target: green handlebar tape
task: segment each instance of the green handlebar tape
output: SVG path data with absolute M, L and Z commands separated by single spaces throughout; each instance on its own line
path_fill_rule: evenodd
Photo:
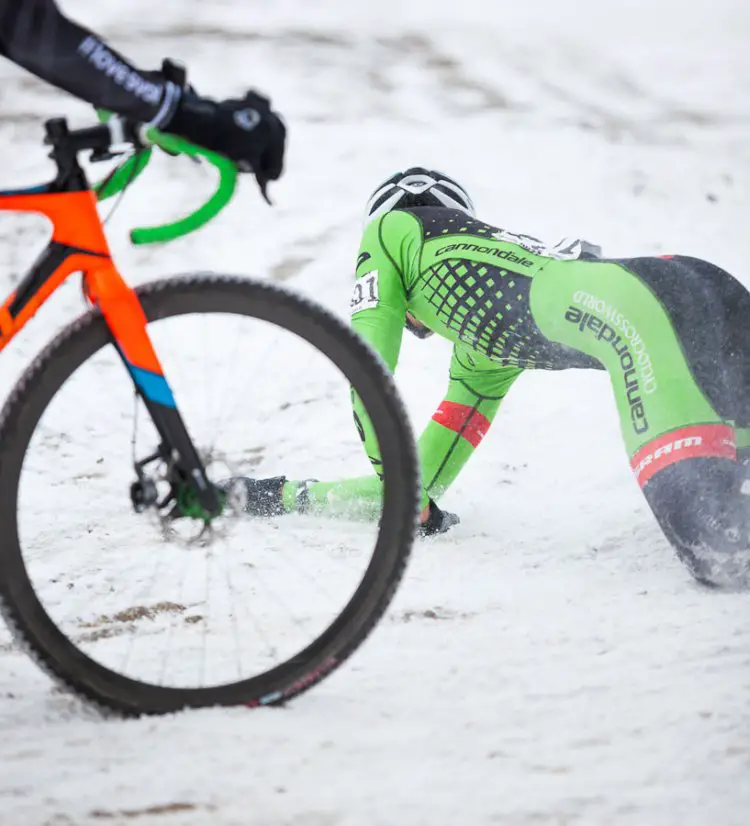
M 160 226 L 134 229 L 131 233 L 131 241 L 137 245 L 170 241 L 193 232 L 202 227 L 215 217 L 230 201 L 235 191 L 237 180 L 237 169 L 234 163 L 223 156 L 195 145 L 182 138 L 153 130 L 148 130 L 146 138 L 170 154 L 182 154 L 192 157 L 204 158 L 218 169 L 219 175 L 219 183 L 216 190 L 209 200 L 192 213 L 177 221 Z
M 130 235 L 132 243 L 138 245 L 171 241 L 198 230 L 214 218 L 230 201 L 236 188 L 238 171 L 236 165 L 226 157 L 197 146 L 182 138 L 150 128 L 146 133 L 146 140 L 172 155 L 185 155 L 195 158 L 203 158 L 219 170 L 219 184 L 210 199 L 192 213 L 174 222 L 159 226 L 133 229 Z M 94 186 L 94 191 L 101 202 L 125 189 L 142 173 L 151 158 L 152 152 L 150 147 L 138 151 L 102 181 Z M 106 123 L 112 116 L 109 112 L 98 110 L 98 118 Z
M 120 166 L 93 187 L 99 201 L 103 201 L 119 193 L 137 179 L 149 162 L 152 150 L 148 148 L 137 152 Z

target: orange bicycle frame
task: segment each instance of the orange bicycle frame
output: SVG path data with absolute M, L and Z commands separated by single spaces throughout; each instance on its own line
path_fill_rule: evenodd
M 114 265 L 97 209 L 95 193 L 89 190 L 78 192 L 43 193 L 39 192 L 4 194 L 0 191 L 0 210 L 43 214 L 52 223 L 53 231 L 49 244 L 18 288 L 9 296 L 0 309 L 0 349 L 4 348 L 62 283 L 72 274 L 79 272 L 83 275 L 86 294 L 101 311 L 128 365 L 136 370 L 148 372 L 155 378 L 143 382 L 147 388 L 153 386 L 164 375 L 146 331 L 146 319 L 135 292 L 126 284 Z
M 0 211 L 30 212 L 44 215 L 52 223 L 52 236 L 47 246 L 16 289 L 0 307 L 0 351 L 4 348 L 62 283 L 72 274 L 81 272 L 87 298 L 100 310 L 111 333 L 113 342 L 153 420 L 162 442 L 156 456 L 169 457 L 179 478 L 192 488 L 203 513 L 210 516 L 222 510 L 215 488 L 207 481 L 204 467 L 185 427 L 147 331 L 147 318 L 136 292 L 127 285 L 115 267 L 97 208 L 97 198 L 78 162 L 77 154 L 88 149 L 100 152 L 106 159 L 111 139 L 108 127 L 104 125 L 71 133 L 63 119 L 46 122 L 47 142 L 53 146 L 52 156 L 58 167 L 58 177 L 49 184 L 28 189 L 0 192 Z

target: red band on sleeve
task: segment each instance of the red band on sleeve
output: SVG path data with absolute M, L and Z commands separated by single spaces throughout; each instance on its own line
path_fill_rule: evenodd
M 474 447 L 477 447 L 490 427 L 490 420 L 473 407 L 455 402 L 443 401 L 431 419 L 437 423 L 457 433 Z
M 677 462 L 687 459 L 715 457 L 736 460 L 735 434 L 732 427 L 718 424 L 687 426 L 662 435 L 640 448 L 631 459 L 631 466 L 641 487 L 659 471 Z

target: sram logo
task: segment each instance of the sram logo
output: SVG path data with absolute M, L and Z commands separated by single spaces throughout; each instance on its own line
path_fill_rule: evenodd
M 696 425 L 683 428 L 663 435 L 647 444 L 635 453 L 631 460 L 631 466 L 638 482 L 642 487 L 658 472 L 675 463 L 686 459 L 703 458 L 720 458 L 736 460 L 736 451 L 734 429 L 726 425 Z
M 637 479 L 646 467 L 661 458 L 669 456 L 673 451 L 677 452 L 684 448 L 695 447 L 699 446 L 703 444 L 703 438 L 699 436 L 694 436 L 675 440 L 659 447 L 644 457 L 633 470 Z M 680 457 L 675 457 L 675 461 L 679 458 Z

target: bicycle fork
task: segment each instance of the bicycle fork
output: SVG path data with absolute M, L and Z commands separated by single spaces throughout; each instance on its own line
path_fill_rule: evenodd
M 176 481 L 187 486 L 198 508 L 183 509 L 183 515 L 199 516 L 208 519 L 219 515 L 223 507 L 223 501 L 217 489 L 208 481 L 204 465 L 184 423 L 147 331 L 146 315 L 135 291 L 126 284 L 109 259 L 102 268 L 88 271 L 85 284 L 87 297 L 100 309 L 112 334 L 116 348 L 134 383 L 136 391 L 142 400 L 162 441 L 158 452 L 135 464 L 138 481 L 131 492 L 134 506 L 138 509 L 157 504 L 155 492 L 145 491 L 143 467 L 151 461 L 161 458 L 176 471 L 178 479 L 170 479 L 174 490 Z

